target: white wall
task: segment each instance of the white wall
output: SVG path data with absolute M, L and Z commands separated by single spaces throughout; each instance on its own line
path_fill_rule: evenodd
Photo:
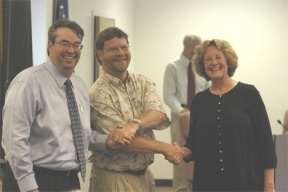
M 47 14 L 46 9 L 47 5 L 46 4 L 46 0 L 31 0 L 31 10 L 32 35 L 33 39 L 32 43 L 33 61 L 33 65 L 36 65 L 41 64 L 45 62 L 45 58 L 47 54 L 46 49 L 47 30 L 46 29 L 46 16 Z
M 288 77 L 288 64 L 286 59 L 287 51 L 286 45 L 288 41 L 288 14 L 288 0 L 243 0 L 239 1 L 223 0 L 120 0 L 69 0 L 69 10 L 70 18 L 78 22 L 83 28 L 85 32 L 83 43 L 84 47 L 80 61 L 75 71 L 84 79 L 89 87 L 93 82 L 93 15 L 112 18 L 116 19 L 116 25 L 128 33 L 132 52 L 132 59 L 129 70 L 137 73 L 141 73 L 149 77 L 155 82 L 159 94 L 163 98 L 162 90 L 164 70 L 168 62 L 181 53 L 182 49 L 182 40 L 185 34 L 190 33 L 198 34 L 204 39 L 218 38 L 228 40 L 239 55 L 239 67 L 235 74 L 234 79 L 247 83 L 254 84 L 259 90 L 266 105 L 272 128 L 273 134 L 281 134 L 281 127 L 276 123 L 277 119 L 282 120 L 285 111 L 288 107 L 288 91 L 287 87 Z M 165 161 L 162 155 L 156 155 L 155 163 L 151 167 L 156 179 L 172 179 L 172 165 Z M 156 131 L 156 135 L 159 140 L 170 142 L 169 129 L 162 131 Z M 47 22 L 48 28 L 52 21 L 52 3 L 47 1 Z M 167 113 L 170 114 L 170 109 L 166 106 Z

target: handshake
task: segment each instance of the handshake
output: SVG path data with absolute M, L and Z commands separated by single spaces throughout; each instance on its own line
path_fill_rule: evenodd
M 166 160 L 167 160 L 171 163 L 176 164 L 180 164 L 184 157 L 184 148 L 180 147 L 178 143 L 176 143 L 170 144 L 159 141 L 154 140 L 140 136 L 135 135 L 138 130 L 138 127 L 132 127 L 132 126 L 128 124 L 124 126 L 119 125 L 111 130 L 107 138 L 106 143 L 107 148 L 125 150 L 125 151 L 145 153 L 154 153 L 163 154 Z
M 163 154 L 166 160 L 167 160 L 171 163 L 175 164 L 176 165 L 180 163 L 182 162 L 180 161 L 182 161 L 184 157 L 184 153 L 183 148 L 179 146 L 179 144 L 175 142 L 176 143 L 170 144 L 166 144 L 170 146 L 168 147 L 167 147 Z

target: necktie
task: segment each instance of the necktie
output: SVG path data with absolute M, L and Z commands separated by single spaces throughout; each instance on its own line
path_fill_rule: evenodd
M 74 93 L 72 89 L 72 85 L 73 86 L 70 80 L 71 79 L 67 79 L 64 85 L 66 85 L 66 94 L 69 112 L 71 120 L 71 126 L 73 137 L 74 143 L 76 148 L 77 156 L 80 166 L 81 176 L 84 182 L 85 178 L 86 172 L 86 164 L 84 150 L 84 145 L 83 138 L 80 121 L 79 110 L 78 112 L 77 102 L 76 102 Z
M 188 81 L 187 85 L 188 83 L 187 94 L 187 104 L 189 111 L 191 107 L 192 100 L 195 94 L 195 81 L 194 74 L 192 69 L 192 65 L 191 60 L 188 65 Z

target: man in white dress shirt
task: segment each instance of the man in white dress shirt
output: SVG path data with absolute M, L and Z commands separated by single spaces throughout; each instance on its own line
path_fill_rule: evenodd
M 201 38 L 195 35 L 187 35 L 184 37 L 183 44 L 184 48 L 182 54 L 177 58 L 168 64 L 165 71 L 164 80 L 164 102 L 168 105 L 171 110 L 171 124 L 170 128 L 171 138 L 172 142 L 176 142 L 180 144 L 184 144 L 185 140 L 185 136 L 188 136 L 189 124 L 189 118 L 185 118 L 186 116 L 190 117 L 190 112 L 187 100 L 189 99 L 193 100 L 187 96 L 188 88 L 188 66 L 194 54 L 194 48 L 202 43 Z M 192 191 L 192 173 L 185 173 L 185 170 L 191 170 L 192 165 L 188 165 L 191 167 L 186 167 L 184 161 L 178 165 L 173 165 L 173 187 L 174 191 L 180 192 Z M 203 78 L 199 76 L 194 72 L 195 94 L 206 89 L 209 87 L 209 83 Z M 181 117 L 185 117 L 183 119 L 184 122 L 181 122 Z M 183 125 L 184 127 L 180 126 Z

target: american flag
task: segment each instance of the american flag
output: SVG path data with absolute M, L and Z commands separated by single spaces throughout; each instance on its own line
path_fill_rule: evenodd
M 54 16 L 55 20 L 56 20 L 64 18 L 68 19 L 69 18 L 68 7 L 68 0 L 57 0 L 53 2 L 57 4 L 56 5 L 55 18 Z

